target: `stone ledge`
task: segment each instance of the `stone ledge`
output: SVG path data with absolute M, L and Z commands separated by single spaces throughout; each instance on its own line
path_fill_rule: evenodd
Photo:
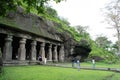
M 10 66 L 14 65 L 12 66 L 17 65 L 25 65 L 34 64 L 38 64 L 36 63 L 40 61 L 28 61 L 30 60 L 22 61 L 17 60 L 13 60 L 11 61 L 3 61 L 3 65 L 6 66 Z

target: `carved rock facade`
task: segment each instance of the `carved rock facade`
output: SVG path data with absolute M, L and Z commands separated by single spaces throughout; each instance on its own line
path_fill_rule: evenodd
M 64 44 L 60 37 L 56 34 L 58 32 L 56 31 L 55 33 L 54 25 L 50 25 L 51 22 L 45 21 L 44 22 L 43 18 L 37 16 L 32 14 L 27 14 L 27 15 L 20 11 L 15 12 L 17 13 L 11 13 L 6 17 L 0 17 L 0 46 L 2 53 L 3 61 L 4 65 L 11 64 L 21 64 L 19 65 L 25 64 L 23 65 L 32 64 L 38 62 L 38 56 L 41 55 L 43 61 L 44 61 L 46 57 L 47 61 L 58 62 L 64 62 L 65 57 L 64 48 Z M 50 30 L 53 30 L 51 33 Z M 50 27 L 51 26 L 53 27 Z

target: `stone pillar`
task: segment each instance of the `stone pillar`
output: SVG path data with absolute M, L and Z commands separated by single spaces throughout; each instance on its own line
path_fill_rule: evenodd
M 3 59 L 6 60 L 12 60 L 12 36 L 11 35 L 7 35 L 6 39 L 5 37 L 5 42 L 3 54 Z
M 24 38 L 22 38 L 19 43 L 20 47 L 19 45 L 18 54 L 18 59 L 21 60 L 25 60 L 26 58 L 26 47 L 25 49 L 26 39 Z
M 31 44 L 31 59 L 32 61 L 36 61 L 36 51 L 37 53 L 36 49 L 36 45 L 37 45 L 36 41 L 33 41 Z
M 52 44 L 49 45 L 48 54 L 48 61 L 52 61 Z
M 71 46 L 70 53 L 71 54 L 73 54 L 74 46 Z
M 57 46 L 54 46 L 54 52 L 53 50 L 54 57 L 54 61 L 57 62 L 58 62 L 58 55 L 57 50 Z
M 64 62 L 64 45 L 61 45 L 59 52 L 59 60 L 60 62 Z
M 45 62 L 45 43 L 42 43 L 40 46 L 40 53 L 39 53 L 42 57 L 42 61 Z

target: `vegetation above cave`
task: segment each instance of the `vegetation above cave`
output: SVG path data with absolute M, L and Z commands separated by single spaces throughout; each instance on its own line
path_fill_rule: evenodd
M 47 28 L 45 28 L 47 30 L 47 32 L 51 32 L 51 34 L 55 35 L 54 34 L 56 34 L 59 35 L 64 42 L 69 42 L 71 44 L 67 46 L 70 46 L 76 44 L 76 48 L 78 50 L 77 52 L 79 52 L 79 50 L 77 48 L 82 48 L 85 49 L 85 51 L 87 51 L 90 52 L 90 54 L 89 53 L 87 53 L 87 56 L 89 56 L 89 58 L 93 57 L 93 56 L 100 56 L 101 58 L 104 58 L 105 60 L 112 61 L 114 57 L 115 58 L 114 54 L 113 54 L 113 52 L 107 50 L 101 47 L 98 47 L 98 46 L 94 40 L 92 40 L 89 34 L 87 31 L 82 31 L 82 34 L 81 31 L 79 32 L 79 30 L 82 30 L 82 28 L 79 29 L 79 30 L 78 29 L 76 30 L 76 26 L 70 26 L 70 23 L 66 19 L 59 17 L 59 15 L 57 14 L 57 11 L 48 6 L 44 6 L 43 10 L 44 9 L 44 13 L 43 12 L 39 12 L 39 14 L 38 14 L 38 11 L 33 7 L 30 8 L 30 13 L 36 14 L 37 16 L 40 16 L 43 19 L 43 21 L 45 21 L 45 22 L 49 20 L 50 22 L 48 22 L 48 24 L 54 24 L 54 26 L 51 26 L 52 28 L 48 30 L 47 30 Z M 10 21 L 5 19 L 3 19 L 3 17 L 0 17 L 1 18 L 0 21 L 2 23 L 8 24 L 12 26 L 18 26 L 14 23 L 14 21 Z M 33 33 L 36 32 L 36 34 L 38 34 L 39 35 L 40 32 L 39 31 L 36 31 L 35 27 L 36 28 L 36 26 L 32 26 L 32 31 L 33 31 Z M 26 4 L 21 3 L 23 5 L 21 6 L 22 8 L 26 9 L 27 7 L 26 7 Z M 84 39 L 86 42 L 85 43 L 80 41 L 81 40 Z M 29 14 L 29 13 L 27 13 L 26 11 L 24 11 L 24 14 Z M 86 45 L 86 43 L 89 43 L 89 46 Z M 85 27 L 85 26 L 81 26 L 81 27 Z M 53 30 L 53 31 L 49 31 L 49 30 Z M 55 30 L 57 30 L 57 32 L 55 32 Z M 1 2 L 5 0 L 0 1 Z M 66 48 L 69 49 L 69 47 Z M 106 55 L 107 55 L 107 58 L 106 58 Z M 8 15 L 6 14 L 5 16 Z M 1 9 L 2 7 L 0 7 Z M 12 12 L 14 12 L 14 10 Z M 55 29 L 54 31 L 53 29 Z M 17 0 L 20 1 L 20 0 Z M 83 52 L 80 52 L 83 53 Z M 71 42 L 71 41 L 73 41 Z M 78 45 L 80 45 L 78 46 Z M 27 1 L 27 0 L 26 1 Z M 61 0 L 60 0 L 61 1 Z M 6 23 L 5 23 L 6 22 Z M 37 29 L 38 30 L 38 29 Z M 46 34 L 45 34 L 46 35 Z M 49 36 L 49 35 L 48 35 Z M 82 50 L 81 50 L 82 51 Z M 91 51 L 91 52 L 90 51 Z M 89 55 L 88 55 L 89 54 Z

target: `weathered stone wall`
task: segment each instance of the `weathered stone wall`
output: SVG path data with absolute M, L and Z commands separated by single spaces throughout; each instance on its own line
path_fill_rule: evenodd
M 10 34 L 14 36 L 21 37 L 25 37 L 27 39 L 32 39 L 38 41 L 45 42 L 49 43 L 50 42 L 54 44 L 57 44 L 58 45 L 62 43 L 64 47 L 64 51 L 60 51 L 60 53 L 61 53 L 65 52 L 64 57 L 65 55 L 65 60 L 69 61 L 69 55 L 73 54 L 73 50 L 75 43 L 74 39 L 72 37 L 69 33 L 70 32 L 68 32 L 63 29 L 63 31 L 62 32 L 58 32 L 60 31 L 56 28 L 61 28 L 61 25 L 46 19 L 42 17 L 38 16 L 34 14 L 29 13 L 27 14 L 23 12 L 25 11 L 21 8 L 17 8 L 19 9 L 15 12 L 11 12 L 5 17 L 0 17 L 0 26 L 1 24 L 0 28 L 0 30 L 1 28 L 0 33 Z M 62 60 L 64 60 L 63 58 Z
M 10 28 L 23 31 L 27 32 L 40 36 L 47 38 L 54 39 L 52 40 L 62 41 L 58 35 L 57 36 L 58 31 L 53 28 L 54 26 L 54 24 L 50 21 L 46 19 L 41 17 L 34 14 L 29 13 L 29 14 L 24 13 L 24 10 L 20 8 L 17 8 L 19 9 L 15 12 L 11 12 L 5 17 L 0 17 L 0 24 L 7 25 L 7 28 L 9 25 L 9 29 Z
M 2 73 L 2 69 L 3 65 L 2 56 L 1 47 L 0 50 L 0 73 Z

